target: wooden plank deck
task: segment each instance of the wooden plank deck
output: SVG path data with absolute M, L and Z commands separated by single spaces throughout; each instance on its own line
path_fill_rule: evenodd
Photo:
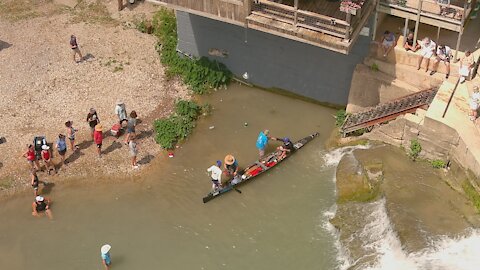
M 308 11 L 324 15 L 342 20 L 346 20 L 346 13 L 339 11 L 341 1 L 314 0 L 299 0 L 299 9 Z M 294 6 L 294 0 L 282 0 L 281 3 L 287 5 Z

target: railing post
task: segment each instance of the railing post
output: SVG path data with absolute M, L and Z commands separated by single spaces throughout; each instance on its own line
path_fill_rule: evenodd
M 294 26 L 298 25 L 297 24 L 298 16 L 297 10 L 298 12 L 298 0 L 294 0 Z
M 350 38 L 351 20 L 351 15 L 348 11 L 346 14 L 346 21 L 348 24 L 347 28 L 346 26 L 345 41 L 347 41 L 348 42 Z
M 468 3 L 465 3 L 464 6 L 460 28 L 460 29 L 457 41 L 454 57 L 454 62 L 457 62 L 458 51 L 460 46 L 461 38 L 463 33 L 465 21 L 465 18 L 467 13 Z
M 414 37 L 414 41 L 413 42 L 415 47 L 415 44 L 417 44 L 418 30 L 418 29 L 420 21 L 421 12 L 423 1 L 424 0 L 418 0 L 419 2 L 418 1 L 417 15 L 417 19 L 415 25 Z

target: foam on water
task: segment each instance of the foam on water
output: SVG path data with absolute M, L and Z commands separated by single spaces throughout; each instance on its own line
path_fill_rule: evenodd
M 367 149 L 371 146 L 367 145 L 358 145 L 356 146 L 351 146 L 339 148 L 329 152 L 325 154 L 323 158 L 324 160 L 324 166 L 327 167 L 336 167 L 339 163 L 343 156 L 347 154 L 351 154 L 354 150 L 359 149 Z

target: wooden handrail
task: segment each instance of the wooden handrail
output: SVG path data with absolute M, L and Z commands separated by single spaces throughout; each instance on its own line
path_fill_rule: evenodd
M 342 20 L 336 18 L 323 15 L 316 13 L 311 12 L 302 10 L 298 10 L 298 13 L 301 14 L 308 16 L 317 18 L 323 20 L 327 21 L 331 21 L 334 20 L 336 24 L 347 26 L 349 25 L 346 21 Z
M 287 10 L 288 11 L 294 12 L 294 7 L 289 6 L 287 5 L 279 4 L 275 2 L 264 0 L 258 0 L 259 3 L 265 5 L 274 7 Z

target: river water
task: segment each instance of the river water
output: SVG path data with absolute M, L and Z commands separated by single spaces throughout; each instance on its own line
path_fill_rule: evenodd
M 164 155 L 156 158 L 142 176 L 129 179 L 80 179 L 57 185 L 46 195 L 53 200 L 54 220 L 31 217 L 31 191 L 3 201 L 0 210 L 0 269 L 16 270 L 31 269 L 68 270 L 103 269 L 100 259 L 100 246 L 106 243 L 112 244 L 113 269 L 287 269 L 309 270 L 320 269 L 359 269 L 340 244 L 336 233 L 328 221 L 335 213 L 335 171 L 341 156 L 352 151 L 352 147 L 326 152 L 324 144 L 334 125 L 333 110 L 325 107 L 272 93 L 238 85 L 233 85 L 227 90 L 222 90 L 202 99 L 214 106 L 213 114 L 200 120 L 193 134 L 175 152 L 175 158 L 169 158 Z M 474 230 L 459 239 L 439 238 L 430 248 L 414 254 L 405 254 L 385 209 L 385 199 L 365 205 L 366 227 L 356 235 L 369 245 L 375 260 L 360 269 L 392 270 L 397 269 L 479 269 L 480 232 Z M 241 166 L 253 162 L 258 156 L 255 143 L 259 130 L 269 128 L 272 136 L 288 136 L 294 141 L 318 130 L 321 135 L 279 166 L 240 187 L 241 194 L 232 191 L 203 205 L 202 198 L 212 186 L 205 169 L 229 152 L 236 156 Z M 272 142 L 269 151 L 277 146 Z
M 54 221 L 30 216 L 31 192 L 25 193 L 3 203 L 0 209 L 0 269 L 102 269 L 99 252 L 101 244 L 110 243 L 114 269 L 334 269 L 338 266 L 334 235 L 328 230 L 326 213 L 335 203 L 333 175 L 336 168 L 324 166 L 324 143 L 334 125 L 333 109 L 268 92 L 233 84 L 229 89 L 219 91 L 201 100 L 214 105 L 213 115 L 200 120 L 192 136 L 176 150 L 174 158 L 161 157 L 154 159 L 152 168 L 142 177 L 131 179 L 79 179 L 68 184 L 56 185 L 48 195 L 53 201 Z M 272 136 L 289 137 L 294 141 L 318 130 L 321 135 L 278 167 L 241 187 L 241 194 L 233 191 L 203 205 L 202 198 L 212 186 L 205 169 L 228 153 L 234 154 L 242 167 L 254 161 L 258 154 L 254 144 L 259 131 L 268 128 Z M 269 149 L 273 150 L 277 144 L 272 142 Z

